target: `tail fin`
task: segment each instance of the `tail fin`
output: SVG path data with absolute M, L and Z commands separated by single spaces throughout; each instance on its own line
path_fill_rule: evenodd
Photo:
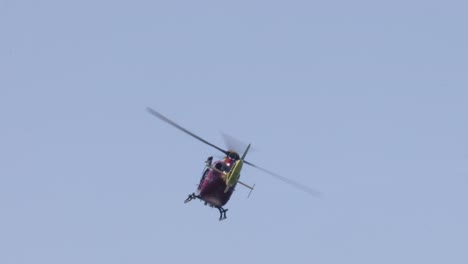
M 249 198 L 253 190 L 254 190 L 255 184 L 254 184 L 250 190 L 250 191 L 247 198 Z

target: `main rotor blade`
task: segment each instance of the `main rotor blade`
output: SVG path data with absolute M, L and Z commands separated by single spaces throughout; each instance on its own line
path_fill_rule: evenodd
M 292 180 L 263 168 L 253 164 L 251 162 L 245 161 L 244 162 L 244 163 L 256 168 L 290 185 L 310 195 L 317 197 L 321 196 L 321 192 L 311 188 L 305 185 Z
M 207 141 L 193 133 L 186 129 L 176 123 L 158 112 L 153 109 L 149 107 L 147 107 L 147 111 L 151 114 L 165 122 L 173 126 L 191 136 L 212 147 L 222 152 L 227 155 L 229 153 L 228 152 L 217 146 Z

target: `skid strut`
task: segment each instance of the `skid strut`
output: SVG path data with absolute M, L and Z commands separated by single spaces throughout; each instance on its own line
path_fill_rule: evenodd
M 227 218 L 226 215 L 226 211 L 227 213 L 228 209 L 225 209 L 221 207 L 216 207 L 219 211 L 220 212 L 220 216 L 219 221 L 221 221 Z
M 190 201 L 194 199 L 199 198 L 200 197 L 194 194 L 196 193 L 191 193 L 193 194 L 188 195 L 188 197 L 184 202 L 184 203 L 188 203 Z

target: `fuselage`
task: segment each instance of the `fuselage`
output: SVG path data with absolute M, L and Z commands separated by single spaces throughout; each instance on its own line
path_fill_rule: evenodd
M 227 185 L 226 182 L 226 174 L 229 173 L 234 162 L 232 159 L 226 158 L 223 160 L 217 161 L 212 164 L 212 168 L 207 167 L 203 174 L 199 185 L 197 190 L 197 194 L 200 198 L 208 204 L 215 207 L 221 207 L 225 205 L 229 200 L 238 182 L 236 182 L 226 190 Z

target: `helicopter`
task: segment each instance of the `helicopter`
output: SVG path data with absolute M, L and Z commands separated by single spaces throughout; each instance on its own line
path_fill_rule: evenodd
M 224 154 L 224 158 L 213 162 L 213 158 L 211 155 L 205 162 L 205 166 L 196 191 L 188 195 L 184 202 L 187 203 L 193 200 L 198 199 L 204 202 L 204 204 L 219 210 L 219 221 L 226 219 L 226 212 L 229 210 L 224 207 L 231 197 L 238 183 L 250 190 L 248 197 L 254 189 L 255 185 L 251 186 L 241 181 L 240 180 L 240 174 L 244 164 L 254 167 L 310 195 L 315 196 L 319 196 L 320 192 L 302 184 L 265 169 L 245 160 L 245 158 L 252 144 L 248 144 L 241 157 L 235 150 L 225 150 L 211 143 L 188 130 L 173 121 L 162 114 L 147 106 L 147 111 L 152 115 L 167 123 L 181 131 L 206 144 L 216 149 Z

